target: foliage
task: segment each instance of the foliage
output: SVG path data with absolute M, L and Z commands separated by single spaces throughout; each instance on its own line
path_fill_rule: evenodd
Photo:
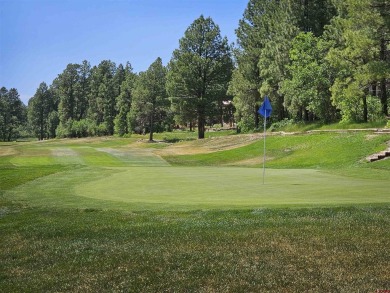
M 376 117 L 379 113 L 373 113 L 368 111 L 376 108 L 368 108 L 367 102 L 370 86 L 376 87 L 377 82 L 386 83 L 386 79 L 390 74 L 388 60 L 384 59 L 381 52 L 382 49 L 384 36 L 389 34 L 389 28 L 385 25 L 383 16 L 375 5 L 373 0 L 365 0 L 361 1 L 350 0 L 342 2 L 336 2 L 336 6 L 339 11 L 339 15 L 333 19 L 327 37 L 333 41 L 333 45 L 328 54 L 327 58 L 336 69 L 338 74 L 331 88 L 333 102 L 342 112 L 343 120 L 358 121 L 368 121 L 370 115 Z M 387 107 L 387 98 L 381 99 L 383 114 L 387 115 L 386 111 Z M 386 90 L 382 90 L 382 95 L 386 95 Z
M 312 0 L 308 1 L 274 0 L 249 0 L 236 31 L 238 46 L 234 49 L 220 33 L 218 25 L 209 17 L 200 16 L 186 30 L 167 67 L 165 90 L 169 95 L 170 109 L 155 109 L 146 92 L 154 92 L 149 83 L 150 78 L 143 73 L 133 73 L 130 63 L 116 65 L 112 60 L 105 60 L 92 67 L 86 59 L 80 64 L 68 64 L 51 85 L 41 84 L 28 106 L 28 123 L 26 127 L 26 109 L 18 104 L 9 108 L 10 91 L 18 99 L 17 91 L 2 89 L 0 124 L 1 140 L 11 140 L 29 131 L 41 140 L 56 137 L 76 137 L 88 135 L 113 135 L 126 136 L 131 132 L 144 133 L 149 132 L 151 139 L 156 131 L 170 130 L 181 127 L 198 128 L 198 138 L 204 138 L 206 125 L 235 123 L 239 131 L 249 132 L 258 129 L 261 121 L 257 111 L 265 95 L 269 95 L 273 108 L 272 122 L 283 122 L 285 118 L 306 122 L 327 123 L 335 121 L 356 122 L 381 121 L 388 116 L 389 52 L 390 27 L 389 2 L 384 0 Z
M 16 138 L 21 134 L 19 132 L 20 128 L 26 124 L 26 109 L 19 97 L 18 91 L 14 88 L 7 90 L 4 86 L 0 90 L 0 139 L 4 141 L 10 141 Z
M 130 64 L 128 64 L 125 71 L 125 78 L 122 82 L 121 87 L 120 85 L 119 95 L 117 99 L 117 105 L 116 105 L 118 112 L 114 122 L 115 126 L 115 133 L 121 136 L 129 133 L 130 131 L 128 120 L 127 118 L 130 111 L 131 106 L 132 102 L 133 90 L 134 83 L 137 77 L 132 71 Z
M 324 121 L 326 123 L 336 120 L 336 108 L 332 106 L 331 102 L 329 89 L 332 81 L 330 77 L 335 75 L 326 61 L 325 58 L 327 51 L 327 44 L 320 39 L 315 37 L 312 33 L 301 33 L 293 39 L 290 55 L 291 64 L 287 66 L 290 78 L 283 79 L 281 91 L 284 95 L 284 105 L 291 114 L 296 113 L 296 117 L 300 120 L 308 121 L 310 114 L 314 118 Z
M 51 114 L 54 110 L 55 105 L 53 97 L 53 93 L 44 82 L 41 83 L 34 96 L 34 97 L 29 100 L 28 111 L 28 118 L 29 124 L 35 136 L 40 140 L 46 139 L 54 137 L 53 129 L 58 122 L 55 114 Z
M 286 0 L 278 1 L 250 0 L 236 32 L 238 39 L 239 48 L 235 51 L 235 55 L 237 63 L 229 89 L 234 96 L 234 102 L 237 109 L 236 117 L 243 131 L 260 127 L 257 110 L 262 100 L 260 94 L 270 96 L 274 106 L 274 115 L 277 120 L 282 120 L 288 115 L 294 117 L 296 113 L 289 112 L 296 109 L 286 109 L 285 97 L 286 83 L 283 91 L 280 86 L 290 78 L 288 70 L 291 60 L 289 56 L 292 41 L 299 31 L 312 32 L 316 37 L 322 34 L 324 27 L 330 20 L 335 12 L 330 0 L 303 1 L 299 2 Z M 308 84 L 305 86 L 309 92 L 312 85 Z
M 297 123 L 292 119 L 285 118 L 283 120 L 272 123 L 272 124 L 269 130 L 271 131 L 271 132 L 288 128 L 288 127 L 293 125 Z
M 230 50 L 226 38 L 221 37 L 219 27 L 215 24 L 211 18 L 204 18 L 202 15 L 191 24 L 187 29 L 183 38 L 181 38 L 179 48 L 174 51 L 172 58 L 168 65 L 167 88 L 169 95 L 180 99 L 186 99 L 186 101 L 180 102 L 180 106 L 174 108 L 178 110 L 184 109 L 183 113 L 187 119 L 187 112 L 196 113 L 199 138 L 204 138 L 205 126 L 207 116 L 216 106 L 216 102 L 220 99 L 226 96 L 227 86 L 230 79 L 233 65 Z M 172 103 L 177 102 L 172 99 Z
M 147 71 L 140 74 L 135 84 L 133 94 L 133 99 L 130 112 L 132 122 L 131 126 L 134 131 L 137 127 L 144 130 L 147 127 L 150 134 L 149 139 L 151 142 L 153 139 L 153 132 L 159 130 L 157 127 L 159 123 L 163 123 L 164 119 L 167 115 L 169 107 L 169 102 L 165 88 L 166 78 L 166 68 L 163 66 L 161 58 L 157 58 L 150 66 Z

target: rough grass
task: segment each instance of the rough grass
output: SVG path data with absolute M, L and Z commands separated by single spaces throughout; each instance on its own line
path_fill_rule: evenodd
M 334 169 L 343 168 L 365 163 L 364 158 L 369 154 L 386 149 L 386 142 L 390 140 L 390 135 L 383 135 L 371 136 L 368 140 L 366 132 L 352 133 L 354 132 L 337 132 L 333 133 L 317 133 L 290 135 L 274 135 L 266 137 L 266 149 L 267 167 L 272 168 L 317 168 Z M 245 161 L 258 157 L 263 158 L 264 141 L 261 139 L 241 147 L 207 153 L 180 155 L 171 155 L 167 149 L 161 150 L 162 157 L 173 165 L 200 166 L 230 165 L 239 166 Z M 262 166 L 262 160 L 261 163 L 253 166 L 258 167 Z M 209 141 L 205 141 L 204 144 L 209 144 Z
M 286 292 L 374 292 L 378 289 L 388 288 L 390 234 L 389 229 L 390 209 L 386 207 L 297 209 L 272 209 L 229 211 L 195 211 L 183 213 L 153 212 L 122 212 L 91 210 L 22 208 L 18 206 L 9 207 L 1 212 L 1 229 L 3 237 L 0 243 L 0 291 L 5 292 L 64 292 L 113 292 Z

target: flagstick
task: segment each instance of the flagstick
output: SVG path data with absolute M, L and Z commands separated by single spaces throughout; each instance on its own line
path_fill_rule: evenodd
M 266 124 L 267 110 L 265 110 L 265 114 L 266 114 L 264 118 L 264 146 L 263 163 L 263 183 L 264 185 L 265 178 L 264 180 L 265 176 L 265 168 L 266 152 Z

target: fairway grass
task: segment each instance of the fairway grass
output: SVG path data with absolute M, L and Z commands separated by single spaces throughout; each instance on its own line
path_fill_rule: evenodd
M 222 136 L 200 141 L 189 141 L 176 144 L 166 143 L 143 143 L 138 139 L 99 138 L 76 140 L 57 140 L 34 143 L 9 143 L 0 154 L 0 174 L 3 178 L 0 184 L 0 191 L 5 197 L 20 200 L 34 206 L 144 210 L 237 209 L 272 207 L 305 207 L 368 204 L 390 204 L 389 180 L 390 176 L 390 160 L 369 164 L 364 162 L 365 156 L 385 148 L 390 135 L 373 135 L 368 132 L 337 132 L 333 133 L 315 133 L 296 135 L 275 135 L 267 139 L 268 149 L 267 166 L 263 185 L 263 171 L 261 166 L 250 163 L 246 166 L 242 162 L 259 161 L 254 158 L 261 156 L 262 140 L 258 135 Z M 19 170 L 22 176 L 18 178 L 15 174 Z M 33 175 L 34 172 L 47 176 Z

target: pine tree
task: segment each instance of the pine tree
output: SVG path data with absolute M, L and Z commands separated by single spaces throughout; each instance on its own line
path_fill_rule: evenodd
M 14 138 L 17 138 L 19 134 L 18 131 L 19 127 L 25 123 L 26 117 L 25 107 L 19 97 L 18 91 L 14 88 L 12 88 L 8 91 L 4 86 L 0 90 L 0 138 L 4 141 L 9 141 Z
M 390 74 L 389 60 L 383 57 L 383 39 L 389 35 L 389 28 L 387 24 L 386 19 L 375 5 L 376 1 L 372 0 L 348 0 L 341 2 L 337 2 L 338 16 L 334 18 L 330 27 L 328 28 L 331 33 L 327 33 L 328 38 L 333 42 L 333 46 L 330 50 L 327 57 L 330 62 L 337 70 L 338 74 L 334 83 L 331 89 L 333 102 L 342 112 L 343 120 L 360 121 L 368 121 L 370 117 L 374 120 L 382 111 L 382 115 L 387 115 L 387 101 L 386 90 L 382 90 L 380 99 L 374 98 L 375 93 L 370 94 L 370 88 L 374 85 L 375 89 L 379 82 L 382 87 L 389 78 Z M 382 106 L 382 109 L 375 109 Z
M 117 114 L 115 120 L 115 131 L 118 135 L 122 136 L 129 133 L 130 131 L 127 118 L 131 108 L 134 83 L 136 79 L 136 75 L 132 71 L 131 65 L 127 63 L 125 70 L 125 78 L 121 84 L 119 96 L 117 97 L 116 102 Z
M 146 72 L 142 72 L 136 82 L 134 90 L 134 96 L 131 109 L 133 120 L 133 127 L 139 127 L 143 128 L 147 127 L 149 132 L 149 141 L 153 141 L 153 132 L 154 134 L 156 124 L 161 123 L 169 107 L 169 102 L 165 87 L 166 79 L 166 68 L 163 66 L 161 58 L 157 58 L 150 66 Z
M 49 130 L 49 115 L 53 110 L 53 102 L 50 91 L 46 83 L 42 82 L 38 88 L 34 96 L 29 100 L 28 109 L 28 120 L 31 127 L 34 133 L 38 137 L 39 141 L 50 137 Z
M 221 37 L 219 27 L 215 24 L 211 18 L 204 18 L 202 15 L 191 24 L 186 31 L 183 38 L 181 38 L 179 48 L 173 52 L 173 56 L 168 66 L 167 88 L 170 96 L 182 99 L 187 99 L 187 103 L 180 103 L 186 106 L 185 112 L 190 111 L 196 113 L 199 139 L 204 138 L 206 119 L 207 115 L 215 108 L 215 101 L 217 100 L 220 87 L 226 88 L 230 78 L 230 74 L 232 67 L 231 51 L 227 39 Z

